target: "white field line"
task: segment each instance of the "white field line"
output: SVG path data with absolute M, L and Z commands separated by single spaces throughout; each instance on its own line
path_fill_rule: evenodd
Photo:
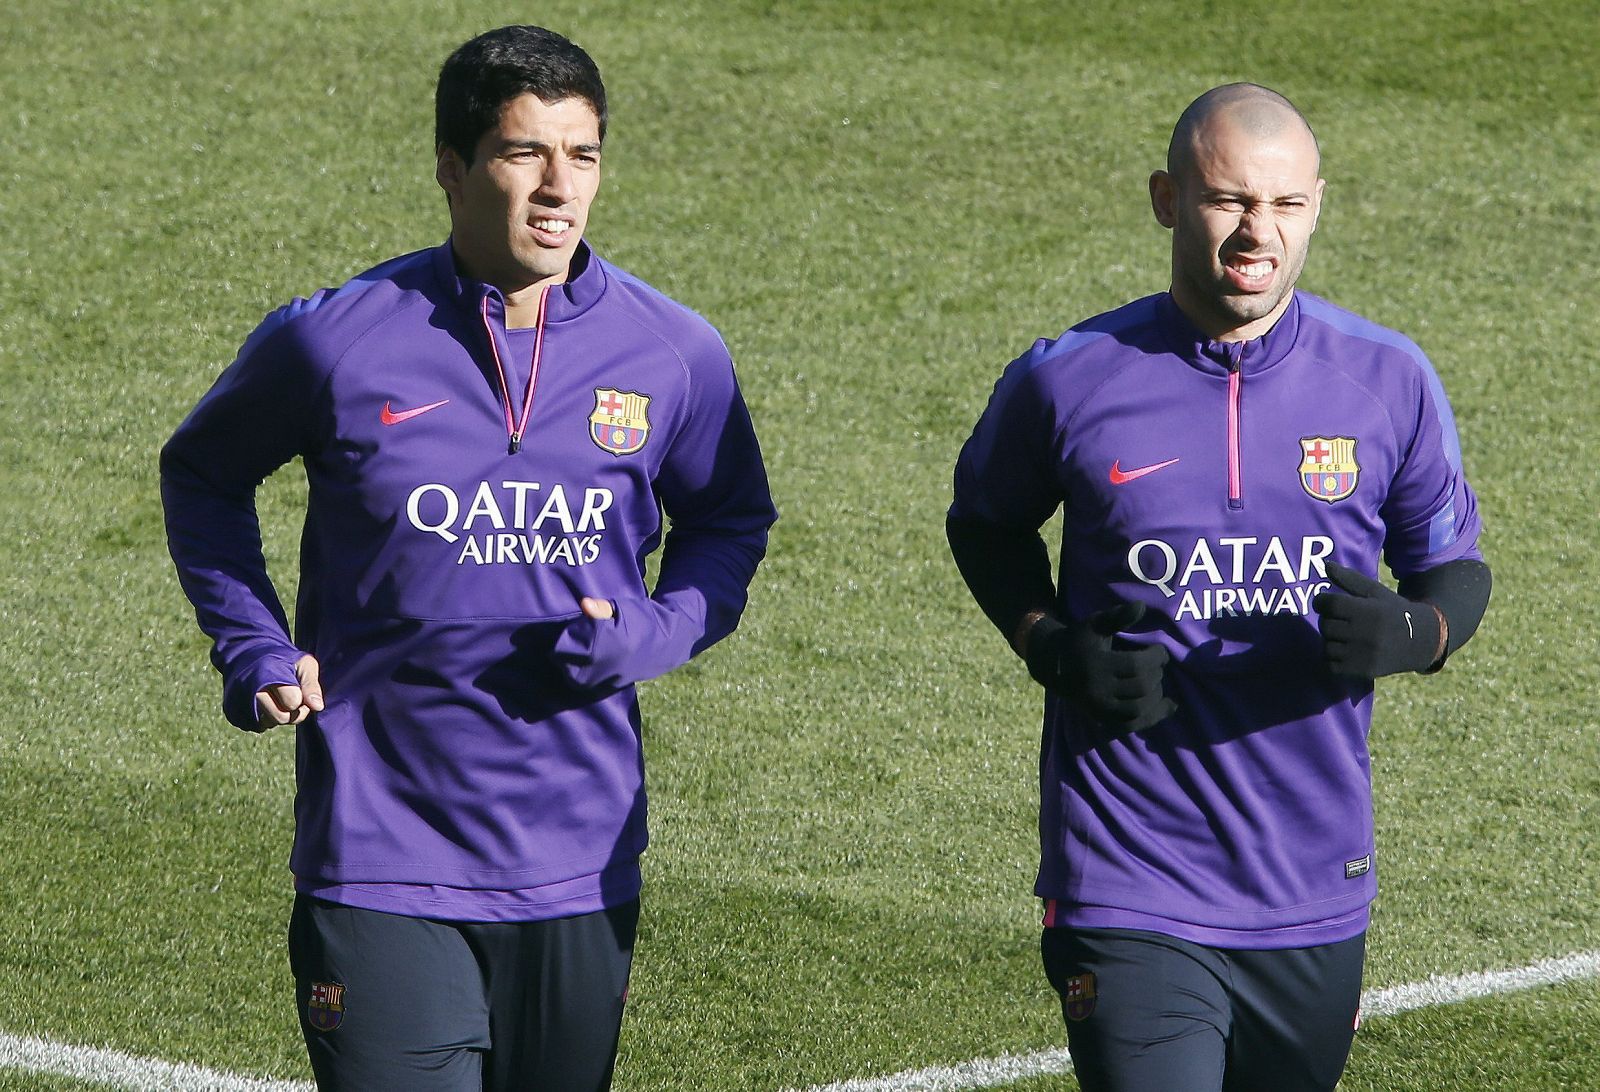
M 117 1051 L 64 1044 L 0 1033 L 0 1067 L 74 1078 L 132 1092 L 316 1092 L 311 1083 L 260 1079 L 195 1066 L 139 1057 Z M 1600 951 L 1587 951 L 1501 971 L 1434 977 L 1421 982 L 1365 992 L 1362 998 L 1363 1016 L 1378 1017 L 1569 981 L 1600 976 Z M 1065 1048 L 1018 1055 L 1006 1055 L 949 1066 L 911 1070 L 885 1077 L 856 1079 L 814 1087 L 805 1092 L 957 1092 L 995 1087 L 1032 1077 L 1065 1074 L 1072 1068 Z
M 1422 1008 L 1458 1002 L 1579 979 L 1600 977 L 1600 951 L 1586 951 L 1543 961 L 1523 967 L 1498 971 L 1434 977 L 1421 982 L 1363 992 L 1362 1012 L 1363 1018 L 1394 1015 Z M 1058 1048 L 1019 1055 L 1010 1054 L 953 1065 L 910 1070 L 884 1077 L 867 1079 L 861 1078 L 812 1087 L 805 1092 L 955 1092 L 991 1088 L 1033 1077 L 1066 1074 L 1073 1068 L 1066 1048 Z
M 0 1033 L 0 1069 L 13 1069 L 74 1078 L 132 1092 L 316 1092 L 312 1083 L 265 1080 L 189 1065 L 139 1057 L 117 1051 L 57 1043 L 36 1038 L 26 1038 Z

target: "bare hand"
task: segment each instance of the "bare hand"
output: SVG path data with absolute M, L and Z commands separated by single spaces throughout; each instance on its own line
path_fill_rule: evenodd
M 605 620 L 614 617 L 614 609 L 611 601 L 586 596 L 580 599 L 580 608 L 587 617 L 597 620 Z
M 259 729 L 264 731 L 279 725 L 302 723 L 311 713 L 324 709 L 323 693 L 320 682 L 318 661 L 311 654 L 305 654 L 296 662 L 294 670 L 299 685 L 281 684 L 270 685 L 255 695 Z

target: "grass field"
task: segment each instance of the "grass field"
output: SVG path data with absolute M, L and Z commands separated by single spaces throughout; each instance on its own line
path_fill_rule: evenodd
M 444 205 L 431 177 L 431 89 L 439 62 L 458 41 L 502 21 L 538 20 L 572 35 L 600 61 L 613 99 L 606 177 L 590 237 L 603 253 L 709 316 L 735 351 L 783 516 L 739 635 L 643 693 L 655 841 L 646 861 L 646 913 L 619 1068 L 620 1089 L 776 1090 L 1061 1045 L 1065 1033 L 1037 962 L 1033 875 L 1037 699 L 967 597 L 942 544 L 951 465 L 1001 366 L 1032 339 L 1165 285 L 1166 237 L 1149 217 L 1144 182 L 1181 107 L 1210 84 L 1247 77 L 1287 92 L 1318 128 L 1329 186 L 1305 286 L 1416 337 L 1444 375 L 1486 518 L 1497 596 L 1479 637 L 1441 677 L 1383 683 L 1373 736 L 1384 891 L 1376 907 L 1367 984 L 1382 986 L 1600 948 L 1600 644 L 1595 629 L 1600 312 L 1592 301 L 1600 242 L 1600 25 L 1588 0 L 1290 4 L 900 2 L 435 4 L 39 1 L 7 14 L 0 57 L 0 907 L 0 1030 L 286 1079 L 308 1076 L 285 990 L 292 736 L 244 736 L 220 721 L 216 682 L 166 557 L 155 480 L 155 451 L 266 310 L 444 235 Z M 1590 981 L 1372 1021 L 1361 1031 L 1343 1088 L 1366 1090 L 1600 1088 L 1600 983 Z M 271 563 L 289 592 L 301 482 L 289 472 L 269 482 L 260 501 Z M 90 1086 L 0 1069 L 0 1090 Z M 1067 1076 L 1014 1088 L 1073 1088 Z

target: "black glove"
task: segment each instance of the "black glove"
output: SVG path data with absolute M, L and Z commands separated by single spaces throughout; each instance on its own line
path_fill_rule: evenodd
M 1370 679 L 1408 671 L 1423 672 L 1433 667 L 1441 651 L 1441 616 L 1433 604 L 1407 599 L 1378 581 L 1346 566 L 1330 562 L 1326 566 L 1328 578 L 1347 595 L 1325 590 L 1314 597 L 1311 604 L 1318 613 L 1327 666 L 1335 673 Z
M 1025 659 L 1031 676 L 1047 690 L 1068 699 L 1093 718 L 1120 733 L 1138 731 L 1152 726 L 1174 713 L 1177 706 L 1162 693 L 1163 671 L 1171 656 L 1163 645 L 1152 645 L 1134 649 L 1113 647 L 1113 635 L 1136 624 L 1145 612 L 1143 604 L 1127 603 L 1095 614 L 1083 621 L 1064 624 L 1048 615 L 1040 619 L 1028 634 Z

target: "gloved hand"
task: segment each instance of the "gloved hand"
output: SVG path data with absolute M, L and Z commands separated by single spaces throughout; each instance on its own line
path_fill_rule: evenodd
M 1142 604 L 1128 603 L 1094 614 L 1082 621 L 1063 623 L 1047 615 L 1039 620 L 1028 634 L 1025 658 L 1031 676 L 1046 689 L 1069 700 L 1094 719 L 1120 733 L 1135 732 L 1153 726 L 1176 711 L 1176 704 L 1165 696 L 1162 688 L 1164 668 L 1171 658 L 1165 646 L 1152 645 L 1136 649 L 1114 647 L 1113 635 L 1136 624 L 1146 611 Z
M 1423 672 L 1434 666 L 1443 652 L 1442 616 L 1431 603 L 1407 599 L 1375 579 L 1331 561 L 1325 566 L 1329 579 L 1342 592 L 1324 591 L 1314 597 L 1311 604 L 1318 613 L 1327 666 L 1335 673 L 1370 679 L 1408 671 Z

